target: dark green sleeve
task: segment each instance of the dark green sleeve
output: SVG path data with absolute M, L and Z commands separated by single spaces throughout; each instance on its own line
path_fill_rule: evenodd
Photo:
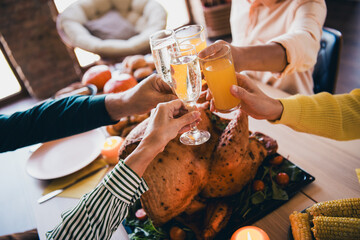
M 22 112 L 17 112 L 11 115 L 0 115 L 0 152 L 8 151 L 37 143 L 44 142 L 88 131 L 105 125 L 114 124 L 115 122 L 111 120 L 105 107 L 105 95 L 97 96 L 74 96 L 58 100 L 49 100 L 30 109 Z

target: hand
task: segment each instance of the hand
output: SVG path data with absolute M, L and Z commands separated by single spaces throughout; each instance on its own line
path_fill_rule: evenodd
M 111 94 L 106 97 L 106 107 L 110 116 L 114 120 L 118 120 L 122 117 L 134 114 L 141 114 L 149 112 L 152 109 L 160 102 L 166 102 L 177 98 L 173 93 L 170 87 L 162 80 L 160 76 L 156 74 L 152 74 L 140 83 L 135 86 L 127 91 L 117 94 Z
M 238 72 L 242 71 L 240 62 L 241 58 L 238 58 L 235 56 L 239 55 L 238 50 L 242 48 L 236 47 L 227 42 L 223 40 L 217 40 L 217 41 L 201 51 L 200 51 L 198 56 L 201 58 L 205 58 L 207 56 L 211 55 L 215 52 L 217 52 L 221 50 L 224 45 L 226 45 L 230 46 L 231 51 L 235 69 Z
M 164 149 L 168 142 L 174 138 L 180 133 L 190 130 L 190 124 L 200 121 L 200 112 L 196 111 L 188 112 L 185 107 L 181 100 L 176 100 L 166 103 L 162 103 L 158 104 L 157 108 L 152 112 L 147 128 L 145 132 L 143 141 L 146 142 L 151 143 L 151 147 L 155 149 L 159 149 L 160 153 Z
M 277 120 L 281 118 L 283 107 L 280 101 L 272 98 L 263 93 L 252 80 L 245 76 L 241 74 L 236 74 L 237 80 L 239 86 L 233 85 L 230 89 L 231 94 L 237 98 L 241 100 L 241 110 L 245 112 L 249 115 L 257 119 Z
M 165 147 L 171 139 L 175 138 L 178 134 L 189 130 L 189 125 L 200 120 L 200 112 L 195 111 L 188 113 L 180 99 L 165 103 L 160 103 L 152 113 L 149 120 L 148 126 L 145 132 L 143 139 L 134 151 L 126 158 L 125 163 L 136 173 L 141 177 L 150 163 L 156 156 L 158 153 L 162 152 Z

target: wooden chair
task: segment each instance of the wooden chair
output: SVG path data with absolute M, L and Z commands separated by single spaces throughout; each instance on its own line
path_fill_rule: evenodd
M 334 94 L 336 85 L 340 59 L 340 55 L 342 44 L 342 34 L 337 30 L 325 27 L 323 28 L 323 32 L 320 45 L 320 49 L 318 55 L 317 62 L 314 67 L 313 75 L 314 87 L 314 93 L 317 93 L 325 91 Z

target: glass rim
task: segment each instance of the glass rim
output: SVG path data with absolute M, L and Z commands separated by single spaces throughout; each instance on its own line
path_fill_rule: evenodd
M 174 33 L 176 38 L 181 40 L 182 39 L 192 38 L 196 36 L 201 34 L 204 30 L 204 27 L 202 25 L 198 24 L 193 24 L 195 25 L 189 25 L 183 26 L 179 28 L 174 30 Z M 199 27 L 200 29 L 199 31 L 194 34 L 188 36 L 182 37 L 178 37 L 177 38 L 176 33 L 187 29 L 192 27 Z
M 170 56 L 172 57 L 187 56 L 182 54 L 186 53 L 191 52 L 192 55 L 196 55 L 196 48 L 194 44 L 182 44 L 178 45 L 178 50 L 172 51 L 170 51 Z M 182 47 L 188 47 L 183 50 Z
M 164 30 L 160 30 L 150 35 L 149 40 L 150 38 L 150 42 L 155 42 L 164 41 L 173 37 L 175 37 L 175 34 L 174 30 L 170 29 L 162 29 Z M 166 34 L 167 31 L 170 34 L 168 35 L 167 36 L 162 38 L 158 38 L 154 39 L 157 35 L 158 36 L 163 33 Z
M 204 61 L 202 62 L 206 62 L 216 60 L 221 58 L 229 54 L 230 52 L 231 54 L 231 49 L 229 45 L 224 45 L 222 46 L 226 48 L 227 49 L 223 51 L 226 51 L 222 53 L 220 52 L 225 48 L 221 48 L 218 52 L 217 50 L 216 52 L 209 55 L 203 58 L 198 55 L 199 60 Z M 214 55 L 215 55 L 218 54 L 220 55 L 214 57 Z M 232 56 L 231 57 L 232 59 Z

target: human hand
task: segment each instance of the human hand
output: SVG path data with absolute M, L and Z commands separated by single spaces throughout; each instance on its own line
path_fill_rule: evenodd
M 108 112 L 112 119 L 117 120 L 124 116 L 135 114 L 141 114 L 149 112 L 152 109 L 160 102 L 166 102 L 177 98 L 173 93 L 170 87 L 161 79 L 160 75 L 152 74 L 134 87 L 124 92 L 107 96 L 106 101 L 106 107 Z
M 205 58 L 219 51 L 223 48 L 224 45 L 228 45 L 230 47 L 234 65 L 236 71 L 239 72 L 243 70 L 241 67 L 240 58 L 235 57 L 240 54 L 238 52 L 238 50 L 241 48 L 237 47 L 236 47 L 227 42 L 223 40 L 218 40 L 214 43 L 210 45 L 206 48 L 199 52 L 198 56 L 201 58 Z
M 181 100 L 176 100 L 166 103 L 160 103 L 157 107 L 151 114 L 147 129 L 146 130 L 144 135 L 143 142 L 147 142 L 151 148 L 158 149 L 159 152 L 163 151 L 168 142 L 174 138 L 180 133 L 190 130 L 190 124 L 200 121 L 200 112 L 196 111 L 188 112 L 185 107 Z
M 126 158 L 125 162 L 131 169 L 141 177 L 150 163 L 156 156 L 158 154 L 163 151 L 165 147 L 171 139 L 175 138 L 178 134 L 186 131 L 190 129 L 189 125 L 200 120 L 200 112 L 196 111 L 188 112 L 181 100 L 175 100 L 167 103 L 160 103 L 152 112 L 142 140 L 135 150 Z
M 239 86 L 233 85 L 230 89 L 231 94 L 235 97 L 241 100 L 241 110 L 256 119 L 277 120 L 282 116 L 283 107 L 280 101 L 272 98 L 263 93 L 259 88 L 252 80 L 245 76 L 237 73 L 236 75 Z

